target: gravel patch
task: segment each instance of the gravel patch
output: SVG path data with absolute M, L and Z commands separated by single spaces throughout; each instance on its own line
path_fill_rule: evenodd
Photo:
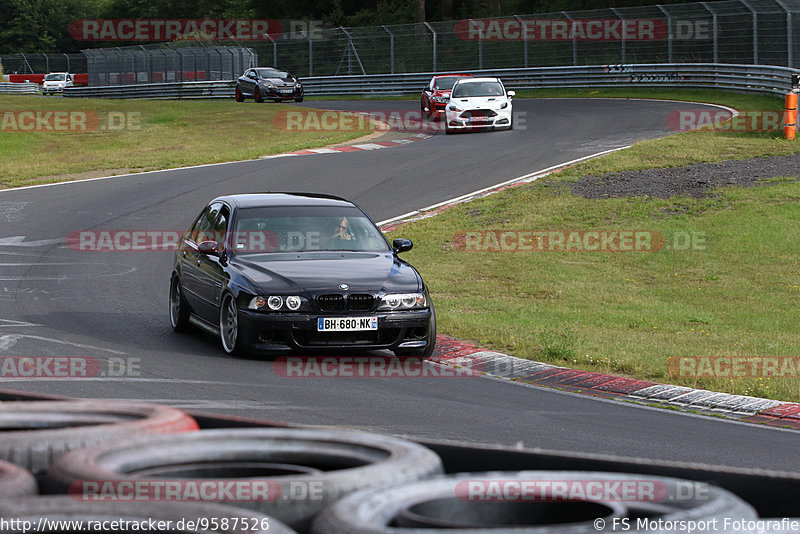
M 655 169 L 587 176 L 570 185 L 572 193 L 587 198 L 597 198 L 647 196 L 665 198 L 678 195 L 700 197 L 709 194 L 715 187 L 766 185 L 763 181 L 771 178 L 788 177 L 800 178 L 800 153 L 788 156 L 779 156 L 696 164 L 686 167 Z

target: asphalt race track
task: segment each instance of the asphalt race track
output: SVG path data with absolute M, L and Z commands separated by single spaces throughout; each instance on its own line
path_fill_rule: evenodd
M 316 191 L 339 194 L 358 202 L 376 220 L 382 220 L 583 156 L 668 134 L 666 117 L 669 111 L 699 109 L 697 105 L 650 101 L 601 100 L 517 100 L 514 111 L 526 112 L 527 129 L 451 136 L 440 135 L 404 146 L 381 150 L 279 158 L 161 172 L 37 188 L 0 191 L 0 356 L 90 356 L 98 358 L 140 358 L 141 377 L 81 379 L 0 378 L 0 387 L 84 397 L 150 400 L 203 411 L 282 420 L 300 424 L 352 427 L 399 435 L 541 448 L 800 472 L 796 432 L 590 398 L 481 378 L 353 379 L 281 378 L 273 372 L 271 360 L 225 357 L 216 339 L 204 334 L 178 335 L 172 332 L 167 319 L 167 294 L 172 254 L 167 252 L 78 252 L 63 246 L 67 233 L 83 230 L 185 230 L 204 204 L 215 195 L 268 190 Z M 420 109 L 417 101 L 307 102 L 318 107 L 382 111 Z

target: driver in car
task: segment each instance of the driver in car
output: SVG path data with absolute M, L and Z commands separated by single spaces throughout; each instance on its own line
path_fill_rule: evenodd
M 347 217 L 342 217 L 339 222 L 338 226 L 335 231 L 332 237 L 333 240 L 344 240 L 346 241 L 355 240 L 355 235 L 351 232 L 349 222 Z

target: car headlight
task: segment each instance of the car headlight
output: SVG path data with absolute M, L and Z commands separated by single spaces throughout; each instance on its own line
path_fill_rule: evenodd
M 266 86 L 267 88 L 272 89 L 276 88 L 276 87 L 273 83 L 269 82 L 262 82 L 262 85 Z
M 257 296 L 252 298 L 248 305 L 248 309 L 254 310 L 289 311 L 297 311 L 302 307 L 304 300 L 302 297 L 293 295 L 287 296 L 272 295 L 270 296 Z
M 297 84 L 296 82 L 296 87 L 299 88 L 303 87 L 302 86 L 302 84 L 298 82 Z
M 440 103 L 446 103 L 450 100 L 449 99 L 448 97 L 434 97 L 431 99 L 435 102 Z
M 450 105 L 446 108 L 451 111 L 458 112 L 462 111 L 463 110 L 454 105 Z
M 504 109 L 508 107 L 508 102 L 504 102 L 499 108 L 500 109 Z
M 380 310 L 399 310 L 406 309 L 425 308 L 427 304 L 426 298 L 424 293 L 404 293 L 402 294 L 390 294 L 383 296 L 377 309 Z

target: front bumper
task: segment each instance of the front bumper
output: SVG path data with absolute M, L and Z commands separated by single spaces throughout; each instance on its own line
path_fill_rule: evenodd
M 507 128 L 511 126 L 512 114 L 511 106 L 505 109 L 491 109 L 496 115 L 479 119 L 466 117 L 463 115 L 468 115 L 471 110 L 454 111 L 448 110 L 445 111 L 445 120 L 448 128 L 452 130 L 471 130 L 487 128 Z
M 257 350 L 275 353 L 294 351 L 301 351 L 309 353 L 337 349 L 356 350 L 360 351 L 373 350 L 389 350 L 419 348 L 425 347 L 428 343 L 431 318 L 431 309 L 409 310 L 398 312 L 352 312 L 347 314 L 327 313 L 320 314 L 259 312 L 251 310 L 239 309 L 240 336 L 244 344 Z M 378 316 L 378 330 L 348 332 L 317 332 L 317 321 L 319 317 Z
M 303 88 L 298 89 L 295 87 L 290 90 L 286 87 L 280 87 L 270 88 L 262 85 L 260 86 L 264 93 L 264 97 L 268 98 L 294 99 L 303 97 Z

